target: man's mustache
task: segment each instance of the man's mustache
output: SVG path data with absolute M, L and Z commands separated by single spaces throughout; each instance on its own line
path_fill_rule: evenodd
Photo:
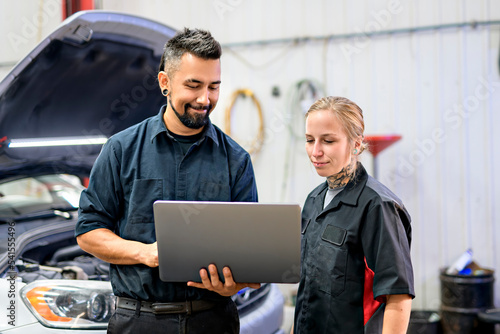
M 211 109 L 211 105 L 201 106 L 194 106 L 190 104 L 186 104 L 186 111 L 187 109 L 187 108 L 191 108 L 197 110 L 207 110 L 207 111 Z

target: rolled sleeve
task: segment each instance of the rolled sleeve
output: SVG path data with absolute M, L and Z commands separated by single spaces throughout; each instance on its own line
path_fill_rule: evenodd
M 119 178 L 120 165 L 113 147 L 113 143 L 110 141 L 104 145 L 102 150 L 93 167 L 88 188 L 83 191 L 80 198 L 78 217 L 78 221 L 75 228 L 75 236 L 83 234 L 95 229 L 104 228 L 115 231 L 118 217 L 121 209 L 120 198 L 123 198 L 122 189 Z

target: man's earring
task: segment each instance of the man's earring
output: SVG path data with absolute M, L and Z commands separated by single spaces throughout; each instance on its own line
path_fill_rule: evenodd
M 355 150 L 354 148 L 353 153 L 355 156 L 358 152 L 358 150 L 356 149 Z
M 168 96 L 168 91 L 169 90 L 165 89 L 163 91 L 162 89 L 162 93 L 164 96 Z

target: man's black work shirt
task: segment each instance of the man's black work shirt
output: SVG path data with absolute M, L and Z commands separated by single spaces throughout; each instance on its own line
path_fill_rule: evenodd
M 78 221 L 75 234 L 77 236 L 98 228 L 105 228 L 113 231 L 122 238 L 147 243 L 156 242 L 153 214 L 153 201 L 160 200 L 229 201 L 257 202 L 257 192 L 253 169 L 249 154 L 234 141 L 211 123 L 207 124 L 201 137 L 184 155 L 179 142 L 168 132 L 163 119 L 165 105 L 160 113 L 111 137 L 104 146 L 92 169 L 89 186 L 81 195 Z M 160 280 L 158 268 L 151 268 L 145 265 L 113 265 L 109 268 L 114 295 L 149 301 L 169 302 L 199 299 L 203 298 L 214 299 L 222 298 L 218 294 L 204 290 L 189 287 L 184 283 L 166 283 Z
M 302 257 L 301 280 L 298 291 L 294 326 L 296 334 L 329 333 L 370 334 L 381 333 L 384 309 L 385 295 L 398 294 L 407 294 L 414 296 L 413 272 L 410 255 L 411 232 L 410 217 L 401 201 L 388 189 L 379 182 L 368 175 L 362 165 L 358 162 L 356 175 L 336 197 L 323 209 L 324 198 L 329 185 L 325 182 L 310 193 L 305 203 L 302 214 Z

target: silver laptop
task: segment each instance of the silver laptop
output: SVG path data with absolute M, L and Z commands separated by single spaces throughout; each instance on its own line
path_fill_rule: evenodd
M 298 204 L 269 204 L 242 202 L 199 202 L 177 201 L 156 201 L 153 206 L 158 250 L 160 278 L 167 282 L 201 281 L 199 270 L 213 263 L 218 267 L 219 277 L 223 278 L 222 267 L 230 266 L 235 282 L 250 283 L 298 283 L 300 276 L 300 208 Z

